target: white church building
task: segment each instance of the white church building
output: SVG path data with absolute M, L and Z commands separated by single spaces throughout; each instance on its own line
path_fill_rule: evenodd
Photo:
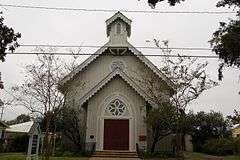
M 82 122 L 85 127 L 84 131 L 85 133 L 84 137 L 87 148 L 94 144 L 97 151 L 110 150 L 117 150 L 136 151 L 137 144 L 142 149 L 147 149 L 151 140 L 151 135 L 148 135 L 148 128 L 145 120 L 147 112 L 147 106 L 155 107 L 156 105 L 152 99 L 151 95 L 144 85 L 136 79 L 142 77 L 137 74 L 156 78 L 158 83 L 164 86 L 169 92 L 169 93 L 173 91 L 173 84 L 161 71 L 138 50 L 128 42 L 128 39 L 131 35 L 131 20 L 118 11 L 117 13 L 110 18 L 106 20 L 106 33 L 110 40 L 81 64 L 72 72 L 63 79 L 60 83 L 60 90 L 64 93 L 66 100 L 67 107 L 73 107 L 81 111 Z

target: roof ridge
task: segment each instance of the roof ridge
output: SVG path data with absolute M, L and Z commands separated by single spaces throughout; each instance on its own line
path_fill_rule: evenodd
M 108 25 L 108 21 L 112 20 L 110 19 L 115 19 L 119 16 L 123 17 L 124 18 L 123 21 L 124 19 L 129 21 L 131 24 L 132 20 L 130 19 L 122 13 L 119 11 L 117 12 L 112 16 L 105 21 Z

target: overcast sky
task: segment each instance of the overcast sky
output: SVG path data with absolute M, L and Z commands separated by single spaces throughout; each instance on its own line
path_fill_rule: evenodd
M 5 23 L 9 26 L 13 27 L 16 31 L 21 32 L 22 38 L 19 40 L 20 44 L 42 44 L 75 45 L 102 45 L 107 41 L 105 20 L 112 16 L 115 13 L 97 12 L 64 11 L 25 9 L 5 7 L 0 9 L 4 12 Z M 207 14 L 160 14 L 138 13 L 122 13 L 132 20 L 132 34 L 129 40 L 134 46 L 153 46 L 153 44 L 145 42 L 154 38 L 162 40 L 168 39 L 170 42 L 170 47 L 210 47 L 208 42 L 212 34 L 218 27 L 220 21 L 228 22 L 228 18 L 235 18 L 234 14 L 211 15 Z M 211 89 L 205 92 L 188 107 L 196 111 L 202 110 L 207 111 L 211 110 L 220 111 L 225 115 L 231 114 L 234 109 L 240 109 L 240 95 L 238 95 L 240 88 L 239 77 L 240 73 L 239 69 L 226 68 L 224 72 L 224 80 L 220 82 L 220 86 Z M 123 0 L 119 1 L 113 0 L 90 1 L 80 0 L 37 0 L 33 1 L 25 0 L 1 0 L 1 4 L 7 4 L 28 5 L 54 7 L 84 8 L 91 9 L 105 9 L 128 10 L 151 10 L 146 1 L 148 0 Z M 7 55 L 6 62 L 0 64 L 0 72 L 2 72 L 2 78 L 6 89 L 16 84 L 20 84 L 24 77 L 22 66 L 27 63 L 32 63 L 34 60 L 34 56 Z M 216 0 L 185 0 L 187 1 L 174 7 L 170 7 L 165 3 L 159 3 L 154 10 L 167 11 L 232 11 L 226 8 L 215 8 Z M 21 113 L 26 113 L 25 108 L 7 107 L 4 112 L 4 119 L 8 120 L 14 118 Z M 208 72 L 211 78 L 217 80 L 217 70 L 219 59 L 209 60 Z M 193 51 L 189 52 L 183 51 L 179 51 L 174 53 L 197 55 L 215 55 L 209 51 Z M 145 54 L 160 54 L 160 51 L 154 50 L 144 50 L 140 50 Z M 149 58 L 155 65 L 159 65 L 157 58 Z M 0 90 L 0 96 L 3 98 L 7 96 L 4 90 Z M 24 48 L 20 47 L 17 51 L 26 51 L 34 49 Z M 84 49 L 83 51 L 89 53 L 94 53 L 94 49 Z M 83 57 L 82 61 L 87 58 Z

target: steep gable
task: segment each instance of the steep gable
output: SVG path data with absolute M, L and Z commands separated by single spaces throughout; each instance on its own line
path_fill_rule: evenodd
M 106 85 L 114 78 L 117 76 L 121 77 L 125 82 L 129 85 L 143 98 L 153 106 L 155 105 L 153 101 L 152 103 L 151 96 L 150 98 L 139 85 L 125 73 L 120 69 L 118 67 L 111 72 L 103 79 L 96 85 L 87 93 L 79 100 L 81 106 L 84 103 L 93 96 Z
M 133 72 L 142 73 L 141 68 L 145 68 L 147 76 L 153 76 L 159 78 L 159 83 L 163 83 L 167 85 L 170 93 L 174 93 L 174 84 L 150 61 L 138 50 L 126 40 L 130 36 L 131 30 L 131 20 L 125 17 L 122 13 L 118 12 L 106 21 L 107 29 L 107 36 L 109 37 L 109 41 L 86 60 L 81 64 L 73 71 L 64 78 L 59 82 L 59 88 L 62 92 L 66 94 L 65 90 L 68 90 L 68 96 L 78 95 L 78 100 L 83 103 L 99 90 L 104 85 L 116 74 L 120 76 L 129 84 L 147 101 L 151 103 L 149 96 L 144 93 L 144 88 L 137 82 L 132 82 L 135 77 L 133 77 Z M 81 83 L 85 85 L 81 85 Z
M 94 62 L 95 59 L 102 55 L 104 56 L 107 53 L 103 51 L 105 51 L 112 47 L 110 45 L 109 47 L 109 42 L 102 47 L 98 50 L 86 60 L 82 63 L 73 71 L 65 77 L 59 82 L 60 89 L 69 81 L 73 79 L 73 77 L 77 75 L 79 73 L 89 65 Z M 131 51 L 133 56 L 135 56 L 148 67 L 162 80 L 166 82 L 166 83 L 170 88 L 170 89 L 174 90 L 175 87 L 171 80 L 166 77 L 153 63 L 149 60 L 138 50 L 129 43 L 127 49 Z M 128 56 L 130 55 L 126 55 L 124 56 Z M 117 56 L 116 54 L 115 56 Z

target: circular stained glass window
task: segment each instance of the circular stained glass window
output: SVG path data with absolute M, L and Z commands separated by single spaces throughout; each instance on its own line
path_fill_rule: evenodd
M 123 115 L 123 114 L 126 110 L 126 106 L 121 100 L 117 99 L 116 99 L 110 103 L 108 107 L 108 111 L 114 116 L 119 116 Z

